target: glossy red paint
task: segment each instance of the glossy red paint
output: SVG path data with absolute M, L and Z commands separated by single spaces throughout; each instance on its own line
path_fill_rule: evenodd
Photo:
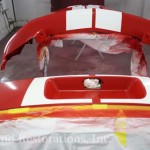
M 87 79 L 99 79 L 97 80 L 101 81 L 101 87 L 99 88 L 87 89 L 89 88 L 84 87 L 84 80 L 87 78 L 83 77 L 70 77 L 62 79 L 63 78 L 52 78 L 47 80 L 45 84 L 45 89 L 44 93 L 46 98 L 55 100 L 56 99 L 64 99 L 69 98 L 70 100 L 76 98 L 87 98 L 98 99 L 98 100 L 102 98 L 107 99 L 114 99 L 112 98 L 118 99 L 116 98 L 123 99 L 141 99 L 145 97 L 146 95 L 145 87 L 143 85 L 141 81 L 137 78 L 131 77 L 133 78 L 127 77 L 126 77 L 106 76 L 102 76 L 98 77 L 91 77 Z
M 149 90 L 150 84 L 149 78 L 140 78 L 125 76 L 93 76 L 64 76 L 58 77 L 40 78 L 23 80 L 10 82 L 1 83 L 0 86 L 0 110 L 14 109 L 15 108 L 45 106 L 53 106 L 57 105 L 59 106 L 72 104 L 76 105 L 99 104 L 112 104 L 119 105 L 117 104 L 144 105 L 150 105 L 150 101 L 149 100 L 150 94 Z M 89 89 L 85 88 L 83 83 L 85 79 L 99 79 L 101 82 L 101 88 L 95 89 Z M 109 99 L 109 101 L 103 101 Z M 116 102 L 114 101 L 119 100 Z
M 107 30 L 99 28 L 91 27 L 93 28 L 86 28 L 71 30 L 66 31 L 66 11 L 68 10 L 62 10 L 57 12 L 49 14 L 49 15 L 38 18 L 29 22 L 23 27 L 10 39 L 5 48 L 2 61 L 1 67 L 2 71 L 4 69 L 7 62 L 12 56 L 17 54 L 20 53 L 24 45 L 28 42 L 33 38 L 36 38 L 37 34 L 42 31 L 44 31 L 45 32 L 48 39 L 54 35 L 72 33 L 94 32 L 105 33 L 113 33 L 116 31 Z M 131 15 L 130 14 L 122 13 L 122 19 L 121 32 L 118 33 L 137 38 L 141 41 L 144 43 L 149 44 L 150 44 L 150 41 L 146 41 L 144 40 L 142 41 L 142 39 L 145 33 L 150 33 L 150 21 L 146 19 Z M 95 9 L 93 9 L 92 16 L 95 16 Z M 77 10 L 75 11 L 79 11 L 81 10 Z M 44 43 L 40 43 L 38 44 L 42 44 Z
M 137 16 L 131 15 L 124 13 L 123 12 L 122 24 L 122 28 L 121 30 L 123 34 L 128 34 L 130 36 L 139 38 L 141 41 L 145 33 L 150 33 L 150 20 L 142 18 Z M 148 43 L 145 44 L 150 44 L 150 42 Z
M 0 110 L 4 110 L 7 109 L 20 107 L 24 96 L 26 92 L 26 91 L 28 88 L 33 79 L 25 79 L 27 80 L 22 80 L 14 81 L 10 82 L 0 83 Z

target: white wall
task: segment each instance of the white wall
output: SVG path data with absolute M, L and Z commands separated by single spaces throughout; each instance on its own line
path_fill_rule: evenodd
M 4 36 L 5 38 L 5 36 L 7 33 L 7 28 L 6 27 L 4 18 L 1 12 L 0 13 L 0 41 Z
M 16 15 L 17 22 L 16 24 L 17 26 L 21 26 L 28 22 L 29 21 L 35 18 L 48 14 L 50 11 L 51 6 L 50 1 L 51 0 L 14 0 Z M 140 16 L 142 16 L 146 18 L 150 18 L 149 7 L 150 9 L 150 0 L 105 0 L 105 3 L 106 7 L 117 10 L 121 10 L 122 11 Z M 10 0 L 6 0 L 8 1 Z
M 111 9 L 118 10 L 122 9 L 121 8 L 121 0 L 105 0 L 105 6 Z
M 139 16 L 141 16 L 145 18 L 150 19 L 150 12 L 149 14 L 150 6 L 150 0 L 105 0 L 105 3 L 106 7 L 116 10 L 118 10 L 128 13 L 133 14 Z
M 33 19 L 47 14 L 50 13 L 50 0 L 14 0 L 15 9 L 16 13 L 17 26 L 21 26 L 28 22 L 28 21 Z
M 0 40 L 4 37 L 9 33 L 7 27 L 8 29 L 8 23 L 5 16 L 4 17 L 0 11 Z M 14 19 L 12 5 L 11 0 L 2 0 L 2 4 L 4 9 L 8 9 L 7 13 L 9 18 L 10 18 Z
M 144 5 L 143 13 L 143 17 L 148 18 L 146 19 L 150 19 L 150 0 L 145 0 Z
M 51 8 L 50 0 L 14 0 L 15 9 L 16 17 L 16 26 L 21 26 L 28 22 L 28 21 L 33 19 L 47 14 L 50 13 L 50 6 Z M 2 13 L 0 13 L 0 40 L 4 37 L 9 33 L 7 29 L 8 25 L 8 23 L 6 27 L 5 19 L 7 19 L 3 17 Z M 10 0 L 2 0 L 2 3 L 4 8 L 8 9 L 7 13 L 9 18 L 15 19 L 14 18 L 13 9 L 12 5 L 12 1 Z
M 143 5 L 142 5 L 144 0 L 125 0 L 127 1 L 122 0 L 121 3 L 122 1 L 121 6 L 121 10 L 125 12 L 134 14 L 140 16 L 142 16 L 142 11 Z

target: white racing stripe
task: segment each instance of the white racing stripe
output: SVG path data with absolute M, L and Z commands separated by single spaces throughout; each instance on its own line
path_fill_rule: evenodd
M 114 11 L 110 10 L 100 9 L 96 8 L 96 13 L 95 28 L 98 28 L 108 30 L 114 31 L 121 32 L 122 20 L 122 12 Z M 86 28 L 92 28 L 92 9 L 76 9 L 74 10 L 70 10 L 66 12 L 66 28 L 67 32 L 69 30 L 81 29 Z
M 95 27 L 97 28 L 109 30 L 114 31 L 121 32 L 122 20 L 122 12 L 119 12 L 110 10 L 100 9 L 96 9 L 96 20 Z
M 86 28 L 92 28 L 92 9 L 80 9 L 76 10 L 70 10 L 66 12 L 66 28 L 67 32 L 69 30 L 81 29 Z
M 22 102 L 21 106 L 38 105 L 51 104 L 71 104 L 75 103 L 73 104 L 84 103 L 92 103 L 92 99 L 49 99 L 45 98 L 44 93 L 44 89 L 45 81 L 49 78 L 51 77 L 43 77 L 41 78 L 35 78 L 30 85 L 26 92 Z
M 70 104 L 87 103 L 92 103 L 92 99 L 49 99 L 45 98 L 44 93 L 44 89 L 45 81 L 51 77 L 43 77 L 41 78 L 35 78 L 30 85 L 26 92 L 22 102 L 21 106 L 38 105 L 51 104 Z M 147 77 L 137 77 L 135 78 L 139 78 L 142 82 L 146 90 L 146 96 L 144 98 L 140 99 L 102 99 L 101 98 L 100 103 L 123 103 L 121 104 L 125 103 L 140 104 L 150 104 L 150 79 Z M 95 75 L 98 76 L 100 75 Z

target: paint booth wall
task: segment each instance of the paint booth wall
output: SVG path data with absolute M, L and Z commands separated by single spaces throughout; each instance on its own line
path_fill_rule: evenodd
M 35 18 L 40 17 L 40 16 L 48 14 L 50 11 L 50 0 L 13 0 L 15 9 L 16 17 L 16 21 L 15 25 L 18 26 L 22 26 L 30 20 L 34 19 Z M 4 38 L 10 31 L 8 31 L 8 23 L 5 16 L 4 17 L 0 11 L 0 40 Z M 12 0 L 2 0 L 2 5 L 4 9 L 8 9 L 7 12 L 8 17 L 14 20 L 14 15 L 13 11 Z
M 1 6 L 0 8 L 0 12 L 1 10 L 0 15 L 0 40 L 6 36 L 10 31 L 8 31 L 8 23 L 5 15 L 3 15 Z M 14 19 L 13 10 L 12 4 L 11 0 L 2 0 L 2 2 L 1 3 L 4 10 L 7 9 L 8 9 L 7 12 L 7 14 L 9 18 Z M 12 27 L 10 30 L 13 29 Z
M 18 26 L 24 25 L 27 22 L 32 19 L 39 17 L 43 15 L 45 15 L 49 13 L 51 8 L 50 0 L 14 0 L 16 13 L 17 23 Z M 106 7 L 117 10 L 121 10 L 122 11 L 140 16 L 142 16 L 146 18 L 150 18 L 150 12 L 149 14 L 150 4 L 150 0 L 105 0 L 105 3 Z
M 150 19 L 150 12 L 149 14 L 150 6 L 150 0 L 105 0 L 105 3 L 106 7 L 117 10 L 120 10 L 127 13 L 133 14 L 139 16 L 141 16 L 145 18 Z
M 17 24 L 15 25 L 19 26 L 22 26 L 23 25 L 29 21 L 35 18 L 48 14 L 51 10 L 51 5 L 50 0 L 14 0 L 15 10 L 16 14 Z

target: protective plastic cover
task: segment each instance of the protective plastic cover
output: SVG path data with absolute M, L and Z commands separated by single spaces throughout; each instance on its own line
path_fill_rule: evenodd
M 132 52 L 131 65 L 131 75 L 146 76 L 147 76 L 147 65 L 143 51 L 143 49 L 142 45 L 138 40 L 124 35 L 118 34 L 107 34 L 89 33 L 79 33 L 75 34 L 72 34 L 56 35 L 52 37 L 51 45 L 53 46 L 62 47 L 63 45 L 61 41 L 60 43 L 61 38 L 63 40 L 80 40 L 80 41 L 94 49 L 103 53 L 113 54 L 128 53 Z
M 75 118 L 47 118 L 27 119 L 23 119 L 13 120 L 7 121 L 0 123 L 0 149 L 10 150 L 34 150 L 32 149 L 41 150 L 94 150 L 101 150 L 99 149 L 108 150 L 146 150 L 150 149 L 150 118 L 129 118 L 123 117 L 119 118 L 113 117 L 89 117 L 85 118 L 81 117 L 77 117 Z

